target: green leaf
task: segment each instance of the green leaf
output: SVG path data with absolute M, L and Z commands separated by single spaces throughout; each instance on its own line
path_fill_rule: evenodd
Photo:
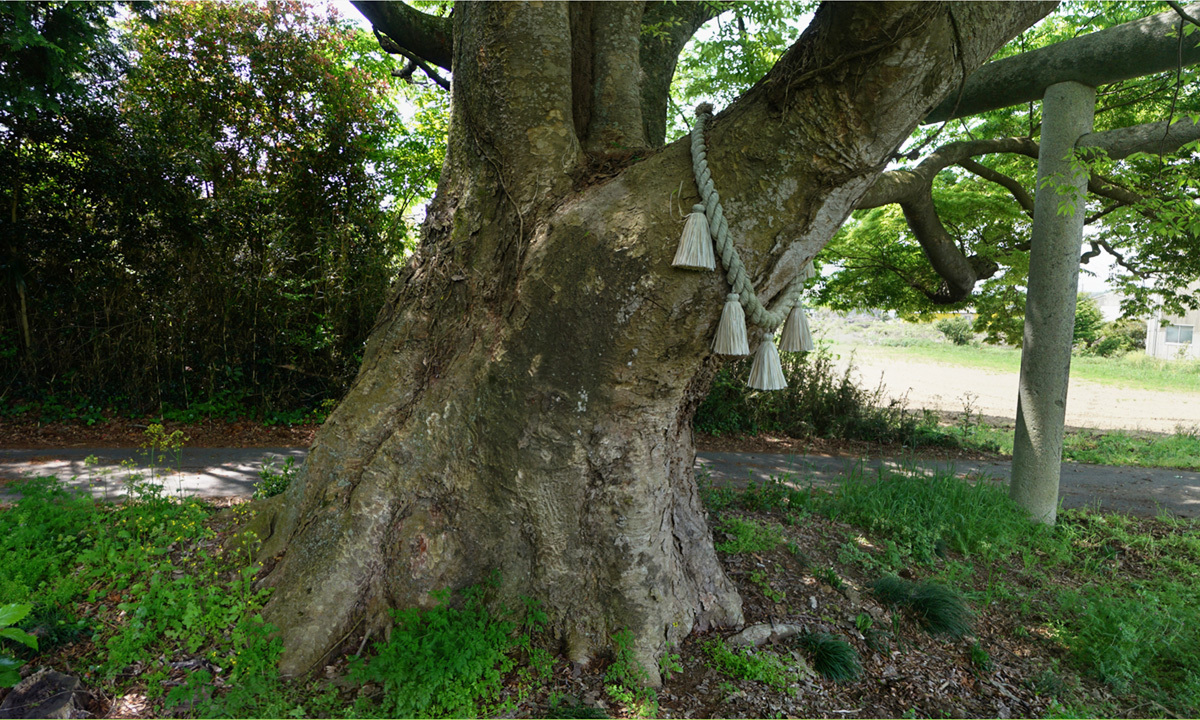
M 26 632 L 16 628 L 9 627 L 0 629 L 0 638 L 9 639 L 23 644 L 34 650 L 38 650 L 38 638 Z
M 0 687 L 11 687 L 20 681 L 20 676 L 18 670 L 23 664 L 15 659 L 7 656 L 0 656 Z
M 32 606 L 28 604 L 11 604 L 0 606 L 0 627 L 11 626 L 25 617 L 31 611 Z

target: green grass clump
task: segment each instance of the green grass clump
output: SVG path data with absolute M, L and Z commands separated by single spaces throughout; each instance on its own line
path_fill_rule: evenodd
M 717 526 L 717 530 L 730 536 L 729 540 L 716 543 L 715 547 L 718 551 L 730 554 L 749 552 L 763 552 L 772 550 L 786 542 L 782 530 L 779 526 L 771 525 L 765 526 L 754 521 L 733 516 L 724 520 Z
M 814 670 L 827 679 L 836 682 L 846 681 L 855 679 L 862 673 L 857 653 L 851 645 L 843 639 L 828 633 L 804 633 L 798 637 L 797 642 L 808 654 Z
M 626 710 L 636 717 L 657 717 L 659 713 L 657 692 L 650 685 L 651 678 L 649 673 L 636 656 L 634 634 L 628 630 L 621 630 L 613 635 L 614 659 L 605 674 L 605 689 L 610 697 L 625 706 Z M 672 659 L 669 654 L 663 666 L 664 678 L 669 676 L 668 666 L 673 667 Z
M 886 604 L 903 609 L 912 615 L 929 634 L 944 634 L 958 639 L 972 631 L 972 615 L 961 595 L 949 587 L 928 581 L 915 583 L 893 576 L 886 576 L 875 582 L 873 593 Z
M 714 669 L 736 679 L 759 682 L 779 690 L 785 690 L 793 683 L 798 682 L 802 679 L 799 672 L 777 655 L 768 651 L 754 650 L 749 648 L 731 649 L 719 638 L 702 645 L 708 657 L 707 664 Z

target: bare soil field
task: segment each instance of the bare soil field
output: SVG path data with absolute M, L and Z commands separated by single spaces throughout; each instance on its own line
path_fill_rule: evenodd
M 892 400 L 906 400 L 908 408 L 927 408 L 944 413 L 960 414 L 966 411 L 999 421 L 1015 422 L 1019 374 L 927 361 L 889 358 L 887 347 L 860 347 L 855 349 L 853 361 L 854 373 L 865 388 L 877 388 L 882 381 L 885 397 Z M 1068 390 L 1066 422 L 1068 427 L 1167 433 L 1200 427 L 1200 394 L 1123 388 L 1108 384 L 1072 379 Z M 838 361 L 843 369 L 850 361 L 850 353 L 843 353 Z

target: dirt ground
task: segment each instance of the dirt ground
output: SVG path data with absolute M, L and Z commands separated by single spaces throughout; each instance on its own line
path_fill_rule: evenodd
M 966 409 L 991 419 L 1015 422 L 1019 374 L 925 361 L 889 358 L 884 354 L 885 348 L 876 352 L 858 352 L 853 359 L 855 370 L 864 387 L 875 388 L 882 382 L 888 399 L 906 398 L 909 408 L 929 408 L 945 413 L 962 413 Z M 1066 413 L 1067 427 L 1171 433 L 1178 429 L 1200 426 L 1200 394 L 1129 389 L 1106 384 L 1073 379 L 1069 386 Z M 843 369 L 850 360 L 847 353 L 839 361 Z

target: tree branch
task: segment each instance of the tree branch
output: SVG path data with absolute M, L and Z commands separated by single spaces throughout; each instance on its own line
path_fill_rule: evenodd
M 1081 263 L 1085 264 L 1091 259 L 1100 254 L 1101 248 L 1109 253 L 1117 263 L 1126 269 L 1135 276 L 1141 278 L 1146 278 L 1145 274 L 1130 264 L 1122 253 L 1116 250 L 1106 241 L 1102 239 L 1088 239 L 1092 248 L 1081 256 Z
M 1186 9 L 1181 5 L 1173 0 L 1166 0 L 1168 6 L 1172 8 L 1180 17 L 1194 25 L 1200 28 L 1200 21 L 1194 16 L 1188 13 Z
M 978 176 L 986 180 L 1005 187 L 1032 220 L 1034 210 L 1034 200 L 1027 191 L 1017 180 L 973 160 L 968 159 L 959 162 L 958 165 Z
M 420 12 L 405 3 L 394 0 L 387 2 L 370 2 L 362 0 L 353 0 L 352 4 L 372 25 L 375 30 L 384 34 L 413 56 L 447 70 L 452 70 L 453 47 L 451 22 L 449 18 L 444 18 Z
M 940 122 L 950 117 L 962 117 L 1042 98 L 1049 86 L 1066 81 L 1076 81 L 1093 87 L 1123 80 L 1170 70 L 1200 61 L 1200 46 L 1193 42 L 1181 43 L 1173 36 L 1177 25 L 1176 12 L 1166 12 L 992 62 L 977 70 L 969 79 L 962 100 L 956 103 L 954 98 L 947 98 L 921 122 L 928 124 Z M 1194 3 L 1189 9 L 1200 7 Z
M 1104 151 L 1110 159 L 1117 160 L 1139 152 L 1158 154 L 1166 154 L 1174 151 L 1186 144 L 1200 139 L 1200 124 L 1185 117 L 1172 122 L 1165 121 L 1140 125 L 1084 135 L 1075 145 L 1085 152 L 1092 149 Z
M 382 49 L 390 54 L 398 54 L 407 59 L 406 67 L 392 75 L 411 82 L 411 77 L 415 68 L 420 68 L 428 77 L 445 90 L 450 90 L 450 82 L 440 75 L 424 61 L 420 58 L 401 47 L 387 36 L 381 33 L 378 29 L 374 29 L 374 33 Z
M 642 23 L 643 8 L 637 3 L 607 2 L 593 5 L 591 35 L 592 59 L 591 108 L 585 137 L 580 138 L 589 151 L 611 151 L 645 147 L 643 115 L 640 101 L 642 73 L 638 60 L 640 30 Z
M 1088 191 L 1096 195 L 1114 200 L 1124 205 L 1136 205 L 1144 201 L 1144 197 L 1137 193 L 1114 183 L 1096 173 L 1091 173 L 1088 182 Z M 1143 211 L 1143 215 L 1149 216 Z
M 922 186 L 931 186 L 934 177 L 946 168 L 978 156 L 997 153 L 1020 154 L 1037 159 L 1038 144 L 1030 138 L 1010 138 L 972 140 L 952 142 L 938 148 L 912 170 L 900 170 L 883 173 L 872 187 L 857 204 L 856 209 L 867 209 L 897 202 L 916 195 Z
M 679 54 L 698 29 L 719 12 L 711 2 L 647 2 L 642 17 L 642 32 L 640 36 L 639 61 L 643 75 L 641 83 L 641 107 L 645 139 L 652 148 L 664 145 L 670 84 L 674 75 Z

